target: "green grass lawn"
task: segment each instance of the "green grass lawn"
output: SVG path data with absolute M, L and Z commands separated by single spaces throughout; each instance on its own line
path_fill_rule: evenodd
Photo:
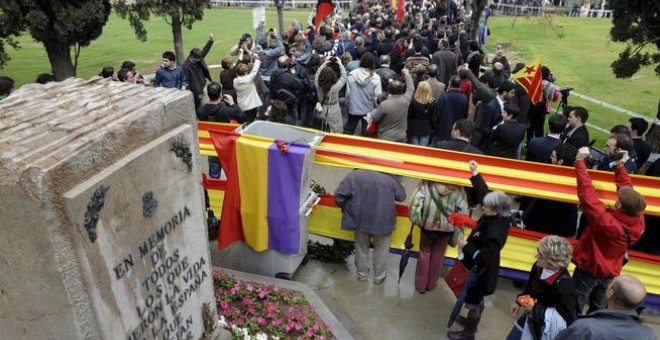
M 153 17 L 146 25 L 148 36 L 147 42 L 141 42 L 136 39 L 133 30 L 126 21 L 112 14 L 100 38 L 92 42 L 90 46 L 82 50 L 78 68 L 78 77 L 87 78 L 97 75 L 104 66 L 114 66 L 117 72 L 123 60 L 133 60 L 142 74 L 154 73 L 162 61 L 161 54 L 167 50 L 174 50 L 172 39 L 171 27 L 160 17 Z M 228 56 L 229 51 L 243 33 L 253 34 L 251 9 L 223 9 L 207 9 L 203 21 L 194 23 L 192 30 L 184 29 L 183 36 L 185 57 L 193 47 L 203 47 L 211 32 L 215 34 L 215 44 L 206 60 L 208 64 L 219 64 L 222 58 Z M 18 85 L 33 82 L 38 74 L 50 72 L 50 66 L 43 45 L 34 41 L 28 34 L 20 38 L 22 48 L 17 51 L 10 50 L 9 54 L 12 59 L 6 68 L 0 71 L 1 75 L 8 75 L 15 79 Z M 289 27 L 292 20 L 297 19 L 306 22 L 309 11 L 284 11 L 285 29 Z M 277 27 L 277 16 L 274 9 L 267 9 L 266 27 Z M 218 76 L 219 70 L 211 73 L 215 80 Z
M 653 68 L 645 68 L 629 79 L 616 79 L 611 70 L 610 64 L 624 48 L 624 44 L 612 42 L 609 37 L 611 21 L 607 19 L 555 17 L 548 19 L 517 17 L 493 17 L 488 21 L 491 32 L 487 46 L 488 51 L 493 52 L 498 43 L 509 45 L 511 50 L 520 52 L 520 56 L 527 62 L 532 62 L 539 57 L 544 65 L 550 67 L 557 80 L 558 86 L 573 87 L 577 92 L 646 116 L 650 118 L 655 116 L 660 95 L 660 78 L 656 76 Z M 589 123 L 607 129 L 615 125 L 627 122 L 627 115 L 570 95 L 568 105 L 578 105 L 586 107 L 590 113 Z M 590 136 L 598 139 L 597 145 L 603 145 L 606 137 L 603 133 L 590 128 Z
M 651 68 L 643 69 L 631 79 L 615 79 L 609 66 L 625 45 L 609 41 L 611 21 L 606 19 L 555 17 L 551 19 L 499 17 L 495 16 L 488 21 L 492 34 L 485 49 L 492 52 L 498 43 L 505 44 L 513 51 L 517 51 L 525 61 L 530 62 L 537 58 L 550 67 L 557 78 L 557 85 L 574 87 L 575 91 L 629 110 L 643 114 L 650 118 L 655 116 L 660 90 L 660 80 Z M 161 53 L 166 50 L 173 50 L 171 30 L 162 18 L 155 17 L 146 25 L 149 33 L 146 43 L 136 40 L 128 22 L 113 15 L 105 27 L 102 36 L 81 52 L 77 76 L 86 78 L 97 75 L 103 66 L 112 65 L 117 69 L 123 60 L 133 60 L 143 73 L 154 73 L 161 61 Z M 219 64 L 242 33 L 249 32 L 253 34 L 251 9 L 207 9 L 203 21 L 195 23 L 192 30 L 184 30 L 184 50 L 186 54 L 193 47 L 202 47 L 211 32 L 215 34 L 216 42 L 207 58 L 208 64 Z M 19 51 L 10 51 L 11 61 L 0 73 L 14 78 L 19 85 L 33 81 L 39 73 L 49 72 L 50 68 L 43 46 L 26 35 L 20 39 L 22 47 Z M 628 116 L 587 101 L 571 96 L 568 104 L 585 106 L 590 112 L 590 123 L 608 129 L 613 125 L 627 122 Z M 285 27 L 295 18 L 305 23 L 308 11 L 285 11 Z M 277 27 L 275 9 L 267 9 L 267 27 Z M 599 145 L 604 143 L 604 134 L 592 130 L 592 135 L 599 139 Z M 211 73 L 216 79 L 218 71 Z

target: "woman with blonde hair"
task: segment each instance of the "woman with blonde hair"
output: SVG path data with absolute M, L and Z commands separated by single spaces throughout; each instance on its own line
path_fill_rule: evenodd
M 414 145 L 428 146 L 432 125 L 435 124 L 436 119 L 437 101 L 434 100 L 430 84 L 426 81 L 421 81 L 418 85 L 417 89 L 409 106 L 408 115 L 408 124 L 409 142 Z
M 257 91 L 255 83 L 255 77 L 257 77 L 261 61 L 257 58 L 251 66 L 251 70 L 249 65 L 242 63 L 236 66 L 236 73 L 237 77 L 233 79 L 234 88 L 236 92 L 238 106 L 247 115 L 247 122 L 251 122 L 255 120 L 257 115 L 257 109 L 262 106 L 262 102 Z
M 577 317 L 577 297 L 576 286 L 567 269 L 572 256 L 572 248 L 569 242 L 560 236 L 550 235 L 542 238 L 538 243 L 536 261 L 532 267 L 525 289 L 518 296 L 511 308 L 512 313 L 515 317 L 522 309 L 523 313 L 512 329 L 506 340 L 523 339 L 554 339 L 558 333 L 569 326 Z

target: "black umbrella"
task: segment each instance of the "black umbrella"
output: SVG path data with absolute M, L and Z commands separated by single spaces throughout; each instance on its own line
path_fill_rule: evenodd
M 458 297 L 454 307 L 450 315 L 447 326 L 449 332 L 449 329 L 458 317 L 467 296 L 467 293 L 470 288 L 476 284 L 478 275 L 476 264 L 469 272 L 466 280 L 463 289 Z
M 405 250 L 402 254 L 399 267 L 399 280 L 398 282 L 400 283 L 403 274 L 408 263 L 409 259 L 411 255 L 411 250 L 414 245 L 412 241 L 413 231 L 415 224 L 411 224 L 411 228 L 409 233 L 404 243 Z

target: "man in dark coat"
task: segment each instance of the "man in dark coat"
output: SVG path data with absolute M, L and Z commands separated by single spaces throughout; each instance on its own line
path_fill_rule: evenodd
M 504 81 L 498 88 L 496 97 L 491 100 L 487 103 L 482 115 L 481 119 L 477 119 L 476 129 L 482 137 L 480 144 L 476 144 L 476 146 L 487 154 L 488 154 L 491 147 L 491 137 L 493 133 L 493 128 L 502 121 L 502 110 L 506 101 L 513 92 L 514 84 L 508 81 Z
M 394 79 L 397 73 L 390 69 L 390 65 L 391 61 L 390 56 L 385 54 L 379 56 L 379 67 L 374 71 L 380 76 L 382 91 L 387 92 L 389 81 Z
M 434 53 L 432 56 L 431 64 L 434 64 L 438 66 L 438 74 L 437 79 L 441 82 L 445 84 L 449 83 L 451 76 L 456 75 L 458 64 L 458 56 L 453 52 L 449 50 L 449 43 L 447 39 L 442 39 L 440 42 L 440 50 Z
M 563 141 L 572 145 L 577 149 L 587 146 L 589 146 L 589 134 L 585 125 L 588 119 L 589 115 L 588 111 L 582 107 L 574 107 L 569 111 L 568 122 L 568 126 L 562 134 L 562 139 Z
M 202 50 L 197 48 L 193 48 L 190 53 L 183 66 L 184 71 L 188 80 L 188 89 L 193 93 L 195 104 L 195 109 L 197 109 L 201 106 L 204 93 L 204 88 L 206 84 L 206 80 L 212 81 L 211 75 L 207 65 L 204 60 L 204 59 L 209 52 L 214 42 L 214 38 L 212 34 Z
M 571 203 L 536 198 L 532 199 L 525 197 L 525 208 L 521 202 L 521 207 L 524 211 L 523 216 L 523 221 L 526 229 L 559 236 L 570 237 L 575 237 L 577 228 L 578 214 L 578 210 L 576 205 Z M 573 167 L 577 153 L 577 149 L 570 144 L 564 143 L 562 144 L 557 144 L 556 148 L 551 152 L 551 163 L 557 165 Z
M 520 146 L 524 138 L 526 127 L 515 120 L 515 119 L 519 113 L 519 109 L 517 105 L 512 103 L 506 103 L 501 114 L 503 121 L 494 127 L 491 138 L 492 146 L 487 154 L 493 156 L 514 159 L 518 159 L 520 152 Z
M 527 145 L 527 149 L 526 160 L 536 162 L 550 164 L 552 161 L 550 157 L 553 151 L 560 143 L 560 135 L 566 126 L 567 122 L 566 117 L 560 114 L 556 114 L 548 119 L 549 130 L 548 134 L 543 137 L 532 138 Z
M 378 285 L 386 279 L 387 258 L 391 242 L 391 235 L 396 225 L 396 207 L 395 202 L 403 202 L 406 198 L 405 190 L 397 178 L 392 175 L 368 170 L 353 170 L 342 181 L 335 192 L 335 201 L 342 210 L 342 230 L 355 231 L 355 262 L 358 280 L 362 282 L 366 281 L 368 277 L 368 256 L 370 243 L 374 245 L 373 258 L 373 269 L 374 275 L 373 282 Z
M 446 141 L 451 139 L 451 132 L 455 122 L 460 119 L 467 118 L 468 112 L 468 104 L 467 99 L 464 94 L 460 91 L 460 79 L 455 75 L 450 81 L 450 86 L 448 91 L 440 97 L 438 104 L 437 111 L 438 116 L 436 120 L 438 122 L 436 126 L 434 126 L 436 142 Z
M 304 85 L 300 78 L 292 73 L 291 70 L 295 65 L 289 61 L 288 56 L 280 56 L 277 61 L 278 67 L 271 75 L 269 87 L 269 91 L 271 100 L 277 99 L 286 103 L 290 117 L 291 117 L 295 123 L 298 119 L 297 108 L 299 101 L 304 89 Z

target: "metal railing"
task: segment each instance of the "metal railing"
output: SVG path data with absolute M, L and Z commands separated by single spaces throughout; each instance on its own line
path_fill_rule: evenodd
M 574 16 L 610 18 L 613 11 L 605 9 L 594 9 L 584 10 L 580 7 L 570 6 L 556 6 L 548 5 L 544 6 L 516 4 L 507 4 L 499 3 L 495 9 L 500 13 L 506 15 L 539 15 L 550 12 L 557 13 L 561 13 L 570 16 Z
M 209 5 L 214 8 L 223 7 L 259 7 L 257 6 L 275 7 L 274 0 L 210 0 Z M 317 0 L 284 0 L 283 3 L 284 8 L 311 8 L 317 5 Z M 344 8 L 348 8 L 352 5 L 353 1 L 349 0 L 335 0 L 334 3 Z

